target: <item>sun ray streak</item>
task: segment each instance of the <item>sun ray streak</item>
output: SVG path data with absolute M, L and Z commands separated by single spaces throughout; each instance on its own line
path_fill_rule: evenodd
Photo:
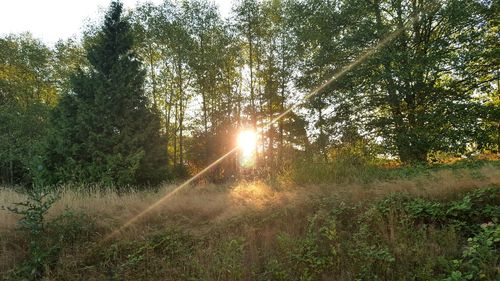
M 235 147 L 213 162 L 205 168 L 189 179 L 184 182 L 173 190 L 165 195 L 157 201 L 145 209 L 141 212 L 130 219 L 125 223 L 117 229 L 103 239 L 102 238 L 102 242 L 105 242 L 117 236 L 124 230 L 146 215 L 148 213 L 166 201 L 174 195 L 200 177 L 212 168 L 218 164 L 233 153 L 239 148 Z
M 294 104 L 275 118 L 262 126 L 262 128 L 267 128 L 278 121 L 313 96 L 317 94 L 349 71 L 363 62 L 399 35 L 406 27 L 405 26 L 394 31 L 375 45 L 375 46 L 367 50 L 351 63 L 343 67 L 332 77 L 307 94 L 298 102 Z M 238 150 L 239 146 L 236 146 L 213 162 L 205 168 L 161 198 L 138 214 L 132 217 L 121 226 L 110 234 L 104 237 L 101 241 L 104 242 L 112 239 L 117 236 L 124 230 L 142 218 L 148 213 L 165 202 L 174 195 L 210 170 L 229 156 Z

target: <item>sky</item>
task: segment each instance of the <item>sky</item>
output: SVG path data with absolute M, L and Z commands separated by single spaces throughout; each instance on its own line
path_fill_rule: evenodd
M 103 11 L 109 6 L 110 0 L 0 0 L 0 36 L 4 36 L 11 33 L 19 33 L 29 31 L 37 38 L 48 44 L 53 44 L 60 39 L 66 39 L 74 36 L 78 36 L 84 29 L 86 20 L 97 20 L 99 15 L 99 11 Z M 231 0 L 211 0 L 218 5 L 223 16 L 229 15 L 231 7 Z M 126 8 L 131 8 L 135 7 L 137 3 L 150 2 L 158 4 L 164 1 L 161 0 L 122 0 Z

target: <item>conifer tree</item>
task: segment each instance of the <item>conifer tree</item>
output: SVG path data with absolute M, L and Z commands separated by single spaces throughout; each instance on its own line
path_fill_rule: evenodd
M 122 185 L 127 184 L 141 184 L 157 182 L 165 178 L 167 165 L 165 141 L 160 132 L 160 120 L 156 111 L 148 106 L 148 100 L 144 92 L 145 73 L 142 67 L 141 62 L 133 51 L 134 38 L 129 22 L 122 16 L 122 3 L 113 1 L 106 15 L 104 24 L 92 40 L 93 44 L 86 48 L 90 68 L 80 69 L 71 79 L 72 91 L 63 96 L 54 114 L 54 136 L 50 141 L 46 163 L 53 180 L 93 182 Z

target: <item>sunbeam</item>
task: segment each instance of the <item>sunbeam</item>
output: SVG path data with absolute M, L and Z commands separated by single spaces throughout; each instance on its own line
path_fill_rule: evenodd
M 137 221 L 151 211 L 166 201 L 183 188 L 187 186 L 194 181 L 218 164 L 237 150 L 239 146 L 236 146 L 228 152 L 213 162 L 208 166 L 186 181 L 177 187 L 144 210 L 130 219 L 120 227 L 104 238 L 102 241 L 103 242 L 107 241 L 115 237 L 125 229 Z

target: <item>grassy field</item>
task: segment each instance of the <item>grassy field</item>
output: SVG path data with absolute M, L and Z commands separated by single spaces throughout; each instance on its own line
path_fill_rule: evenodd
M 22 217 L 6 210 L 0 210 L 0 278 L 11 280 L 33 277 L 33 264 L 40 260 L 37 277 L 42 280 L 500 280 L 499 256 L 500 252 L 500 161 L 489 161 L 441 166 L 434 168 L 358 169 L 347 176 L 338 171 L 332 172 L 333 167 L 317 167 L 298 175 L 293 169 L 284 177 L 271 181 L 242 182 L 224 185 L 204 185 L 192 186 L 182 190 L 146 215 L 118 233 L 117 229 L 175 188 L 175 185 L 166 185 L 155 191 L 132 191 L 118 193 L 93 187 L 61 186 L 60 197 L 48 211 L 43 229 L 35 236 L 19 229 L 18 222 Z M 27 200 L 26 195 L 9 188 L 0 188 L 0 207 Z M 30 238 L 38 243 L 35 253 L 30 246 Z

